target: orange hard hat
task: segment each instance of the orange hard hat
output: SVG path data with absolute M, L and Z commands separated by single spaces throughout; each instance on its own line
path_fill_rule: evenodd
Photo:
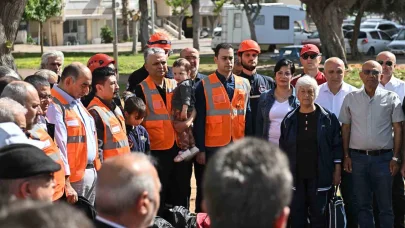
M 260 47 L 256 41 L 252 40 L 245 40 L 241 42 L 239 46 L 238 53 L 241 53 L 247 51 L 255 51 L 259 53 L 261 52 Z
M 101 67 L 105 67 L 112 63 L 113 64 L 115 64 L 115 60 L 111 57 L 105 54 L 97 54 L 93 56 L 88 60 L 87 66 L 91 71 L 92 72 L 96 69 Z
M 161 49 L 167 50 L 171 50 L 171 42 L 169 38 L 166 34 L 159 32 L 155 32 L 150 38 L 148 42 L 148 46 L 149 48 L 154 47 L 163 48 Z

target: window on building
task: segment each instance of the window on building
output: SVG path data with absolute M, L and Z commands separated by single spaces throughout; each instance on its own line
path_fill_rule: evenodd
M 242 26 L 242 14 L 240 13 L 235 13 L 234 16 L 234 28 L 241 28 Z
M 273 19 L 274 23 L 274 29 L 283 30 L 288 30 L 289 28 L 289 16 L 274 16 L 274 21 Z

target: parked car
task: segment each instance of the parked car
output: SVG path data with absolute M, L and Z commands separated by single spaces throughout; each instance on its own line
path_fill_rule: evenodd
M 395 39 L 388 45 L 388 48 L 392 53 L 397 54 L 405 54 L 405 29 L 402 29 L 397 35 Z
M 388 45 L 392 40 L 390 36 L 386 33 L 380 30 L 374 29 L 360 29 L 359 34 L 357 40 L 357 44 L 359 52 L 362 53 L 369 55 L 375 55 L 375 54 L 385 50 L 388 50 Z M 345 41 L 345 45 L 346 53 L 350 54 L 351 52 L 350 43 L 349 43 L 352 38 L 353 34 L 353 31 L 350 31 L 346 33 L 344 40 Z
M 398 32 L 403 26 L 391 21 L 385 20 L 377 20 L 379 21 L 373 20 L 369 20 L 360 24 L 360 29 L 378 29 L 383 31 L 387 33 L 390 37 Z
M 353 30 L 354 28 L 354 24 L 350 23 L 343 23 L 342 26 L 342 28 L 344 35 L 349 31 Z
M 308 44 L 312 44 L 316 45 L 321 51 L 321 42 L 319 37 L 319 33 L 320 32 L 316 31 L 307 37 L 309 38 L 307 39 L 302 41 L 301 44 L 303 45 Z

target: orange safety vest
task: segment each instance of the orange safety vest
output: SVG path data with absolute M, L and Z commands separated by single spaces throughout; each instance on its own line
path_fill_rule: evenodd
M 126 132 L 125 119 L 121 111 L 117 105 L 114 112 L 103 103 L 98 97 L 94 97 L 88 106 L 88 110 L 95 110 L 99 115 L 103 123 L 104 127 L 103 150 L 103 160 L 116 156 L 121 154 L 130 153 L 130 149 Z
M 149 75 L 145 80 L 140 83 L 145 97 L 147 112 L 147 114 L 143 122 L 143 124 L 150 136 L 151 150 L 165 150 L 169 149 L 174 145 L 175 139 L 175 132 L 172 123 L 170 115 L 171 106 L 171 102 L 173 94 L 173 91 L 177 85 L 175 80 L 171 79 L 164 78 L 164 82 L 166 87 L 166 105 L 164 102 L 152 79 Z
M 230 143 L 232 138 L 233 141 L 244 137 L 245 127 L 245 117 L 247 104 L 249 96 L 250 86 L 249 82 L 243 78 L 235 75 L 235 88 L 232 101 L 230 101 L 225 88 L 215 73 L 213 73 L 202 80 L 206 102 L 206 113 L 205 136 L 205 145 L 208 147 L 219 147 L 224 146 Z
M 61 166 L 61 170 L 58 171 L 54 173 L 55 189 L 55 191 L 53 197 L 53 201 L 57 200 L 62 197 L 65 187 L 65 170 L 64 165 L 60 156 L 60 151 L 53 139 L 50 136 L 46 130 L 42 128 L 39 124 L 36 124 L 29 132 L 32 139 L 41 141 L 45 143 L 45 147 L 42 149 L 45 153 L 47 155 L 53 160 Z
M 67 148 L 68 160 L 70 168 L 70 182 L 76 182 L 82 180 L 84 175 L 87 164 L 87 151 L 86 132 L 85 127 L 81 120 L 81 119 L 71 105 L 65 100 L 61 94 L 53 88 L 51 91 L 53 98 L 53 103 L 59 108 L 63 115 L 63 119 L 65 123 L 67 130 Z M 97 171 L 101 168 L 101 163 L 98 155 L 98 151 L 96 151 L 96 157 L 94 161 L 94 165 Z M 87 111 L 83 106 L 89 116 L 91 116 Z M 93 137 L 97 138 L 95 133 Z M 97 139 L 96 142 L 96 149 L 97 147 Z

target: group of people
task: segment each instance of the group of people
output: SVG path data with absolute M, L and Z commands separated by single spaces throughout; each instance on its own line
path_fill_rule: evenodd
M 75 204 L 84 202 L 95 207 L 98 214 L 95 220 L 96 227 L 148 227 L 157 215 L 163 215 L 166 209 L 175 206 L 190 207 L 191 177 L 194 170 L 197 187 L 195 213 L 208 212 L 212 227 L 307 227 L 326 227 L 325 210 L 331 194 L 339 184 L 345 205 L 348 227 L 404 227 L 405 201 L 404 197 L 405 153 L 403 134 L 405 83 L 394 76 L 396 61 L 395 55 L 386 51 L 378 54 L 375 60 L 365 61 L 359 74 L 364 86 L 358 89 L 344 82 L 345 63 L 335 56 L 325 61 L 323 73 L 318 69 L 323 56 L 315 45 L 304 45 L 300 53 L 303 72 L 297 75 L 294 63 L 286 58 L 276 62 L 273 77 L 262 75 L 257 72 L 258 57 L 261 52 L 259 45 L 253 40 L 244 40 L 236 51 L 230 44 L 223 43 L 216 46 L 214 60 L 217 70 L 208 76 L 199 72 L 199 51 L 193 48 L 184 48 L 172 67 L 168 67 L 168 58 L 172 52 L 170 39 L 160 32 L 151 36 L 144 54 L 144 65 L 130 75 L 125 93 L 120 96 L 114 59 L 104 54 L 96 54 L 89 59 L 87 65 L 77 62 L 64 67 L 63 53 L 54 50 L 42 55 L 41 70 L 23 80 L 12 70 L 0 66 L 0 192 L 5 198 L 30 199 Z M 243 70 L 239 76 L 233 73 L 235 51 Z M 0 219 L 13 217 L 11 211 L 3 217 L 0 209 Z

